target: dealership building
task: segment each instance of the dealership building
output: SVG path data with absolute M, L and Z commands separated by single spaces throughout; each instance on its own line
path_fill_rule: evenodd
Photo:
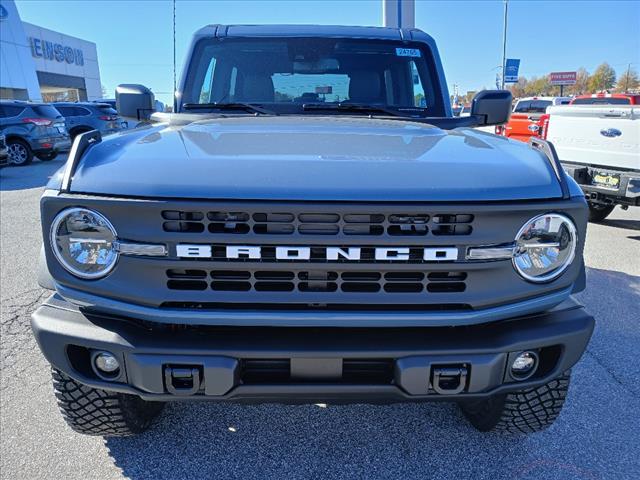
M 102 94 L 96 44 L 91 42 L 22 21 L 13 0 L 0 0 L 0 98 L 39 101 L 82 101 L 100 99 Z

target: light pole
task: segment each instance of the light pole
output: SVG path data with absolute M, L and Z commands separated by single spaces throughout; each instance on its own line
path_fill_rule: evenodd
M 506 52 L 507 30 L 508 6 L 508 0 L 504 0 L 504 9 L 503 32 L 503 47 L 502 66 L 502 70 L 501 89 L 505 89 L 505 81 L 506 59 Z

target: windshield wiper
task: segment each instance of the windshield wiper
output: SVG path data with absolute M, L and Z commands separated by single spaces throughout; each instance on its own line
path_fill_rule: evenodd
M 307 103 L 302 106 L 304 110 L 327 110 L 353 112 L 374 113 L 383 113 L 390 116 L 395 116 L 406 117 L 407 115 L 402 111 L 386 108 L 382 106 L 362 104 L 338 103 Z
M 344 112 L 382 113 L 394 117 L 424 118 L 424 111 L 421 109 L 408 107 L 395 109 L 378 105 L 369 105 L 362 103 L 306 103 L 302 105 L 302 110 L 336 110 Z
M 260 114 L 277 116 L 278 114 L 275 112 L 250 103 L 241 103 L 235 102 L 233 103 L 187 103 L 183 105 L 184 110 L 243 110 L 248 112 L 252 112 Z

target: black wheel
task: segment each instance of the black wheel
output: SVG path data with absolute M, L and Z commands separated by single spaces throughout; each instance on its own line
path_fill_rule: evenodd
M 19 139 L 12 139 L 7 141 L 7 145 L 9 156 L 9 161 L 11 165 L 18 166 L 23 166 L 27 165 L 31 163 L 33 159 L 33 153 L 31 149 L 27 143 Z
M 570 381 L 570 372 L 568 371 L 559 377 L 542 386 L 512 393 L 494 396 L 489 399 L 461 405 L 461 409 L 472 425 L 477 429 L 484 432 L 492 430 L 509 433 L 531 433 L 543 430 L 551 426 L 561 412 L 567 394 Z
M 52 372 L 54 392 L 58 401 L 58 405 L 65 420 L 70 427 L 77 432 L 89 435 L 114 436 L 131 436 L 142 432 L 148 429 L 155 417 L 159 415 L 165 404 L 161 402 L 149 402 L 141 399 L 137 396 L 113 392 L 92 388 L 79 383 L 53 367 Z
M 594 223 L 603 221 L 614 209 L 616 205 L 606 205 L 594 203 L 589 203 L 589 221 Z
M 58 156 L 58 152 L 48 152 L 50 153 L 42 154 L 37 154 L 36 156 L 39 160 L 44 161 L 49 161 L 53 160 Z

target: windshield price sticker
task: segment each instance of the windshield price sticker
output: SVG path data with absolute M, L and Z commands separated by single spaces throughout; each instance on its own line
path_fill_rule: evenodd
M 419 49 L 401 48 L 396 48 L 396 56 L 409 57 L 421 57 L 421 53 Z

